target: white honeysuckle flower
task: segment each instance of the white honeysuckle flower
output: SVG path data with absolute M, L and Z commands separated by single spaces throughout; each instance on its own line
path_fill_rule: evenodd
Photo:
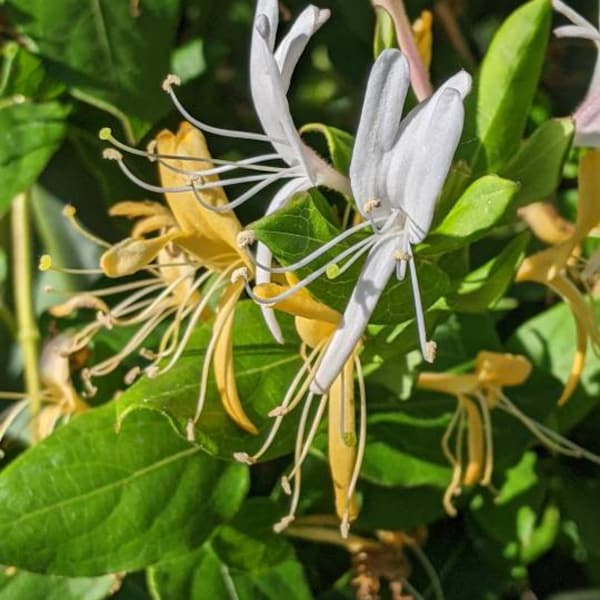
M 249 200 L 271 184 L 287 180 L 272 199 L 267 210 L 268 214 L 281 207 L 296 193 L 317 186 L 325 186 L 345 194 L 351 194 L 348 179 L 337 171 L 302 141 L 292 118 L 286 96 L 294 70 L 310 38 L 329 19 L 330 11 L 310 5 L 298 17 L 287 34 L 275 48 L 275 41 L 278 25 L 278 0 L 258 0 L 254 20 L 250 56 L 250 80 L 253 103 L 264 133 L 253 133 L 214 127 L 192 117 L 179 100 L 173 88 L 180 83 L 178 77 L 170 74 L 162 85 L 181 115 L 196 128 L 213 135 L 270 143 L 275 151 L 235 161 L 212 159 L 210 169 L 178 171 L 189 176 L 189 183 L 178 188 L 167 188 L 150 184 L 138 178 L 125 163 L 120 153 L 109 152 L 106 156 L 117 161 L 123 172 L 138 185 L 150 191 L 160 193 L 193 192 L 204 207 L 217 212 L 229 211 Z M 215 174 L 224 175 L 239 170 L 243 174 L 219 179 L 219 186 L 224 187 L 244 185 L 250 187 L 226 204 L 218 207 L 205 205 L 198 192 L 214 187 L 215 183 L 204 179 Z M 200 157 L 162 156 L 151 146 L 147 152 L 130 147 L 115 139 L 107 128 L 101 132 L 101 137 L 126 152 L 160 162 L 165 168 L 175 170 L 169 159 L 204 162 Z M 270 282 L 271 252 L 259 243 L 257 261 L 268 268 L 257 268 L 256 283 Z M 283 342 L 280 328 L 270 308 L 261 307 L 267 323 L 277 341 Z M 282 161 L 285 166 L 273 166 L 273 161 Z
M 427 340 L 412 246 L 423 241 L 429 231 L 436 202 L 448 173 L 463 129 L 464 117 L 463 101 L 471 86 L 471 77 L 464 70 L 451 77 L 433 96 L 419 104 L 403 119 L 401 112 L 410 83 L 409 65 L 400 50 L 385 50 L 377 59 L 370 74 L 350 167 L 351 186 L 358 209 L 365 220 L 286 269 L 292 271 L 304 267 L 343 240 L 361 229 L 371 228 L 373 233 L 342 252 L 333 260 L 317 269 L 283 294 L 270 299 L 271 303 L 279 302 L 325 273 L 333 264 L 338 275 L 367 253 L 367 257 L 340 324 L 331 341 L 315 374 L 311 389 L 315 393 L 325 393 L 340 372 L 364 331 L 384 289 L 393 273 L 401 280 L 410 272 L 420 346 L 425 360 L 432 362 L 435 355 L 435 344 Z M 253 296 L 257 302 L 265 304 L 265 300 Z
M 580 38 L 594 42 L 599 53 L 596 62 L 590 85 L 586 96 L 573 115 L 575 123 L 575 130 L 574 145 L 599 148 L 600 144 L 600 27 L 595 26 L 563 2 L 559 0 L 553 0 L 552 4 L 554 9 L 570 20 L 572 24 L 560 26 L 554 29 L 554 34 L 558 37 Z

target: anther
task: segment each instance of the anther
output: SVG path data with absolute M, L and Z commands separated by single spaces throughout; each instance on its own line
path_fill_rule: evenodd
M 281 533 L 283 531 L 295 520 L 294 516 L 289 515 L 289 516 L 284 517 L 277 523 L 273 526 L 273 530 L 277 533 Z
M 350 529 L 350 525 L 349 520 L 347 515 L 345 514 L 343 519 L 340 525 L 340 532 L 341 536 L 343 539 L 347 539 L 349 534 Z
M 196 440 L 195 427 L 195 422 L 193 419 L 189 419 L 187 423 L 186 428 L 186 437 L 189 442 L 195 442 Z
M 239 233 L 236 240 L 239 248 L 245 248 L 250 245 L 254 244 L 256 237 L 253 231 L 248 230 L 244 230 Z
M 282 476 L 281 481 L 281 486 L 285 494 L 289 496 L 292 492 L 289 480 L 287 476 Z
M 270 417 L 274 418 L 275 417 L 279 417 L 285 415 L 287 411 L 286 407 L 281 406 L 277 406 L 269 412 L 267 416 Z
M 368 215 L 369 214 L 381 206 L 381 202 L 378 200 L 373 198 L 366 201 L 364 205 L 363 204 L 363 209 L 364 213 Z
M 123 156 L 119 151 L 114 148 L 108 148 L 104 149 L 102 154 L 104 159 L 110 160 L 121 161 L 123 160 Z
M 174 74 L 169 74 L 164 80 L 162 84 L 162 89 L 168 93 L 172 92 L 172 86 L 181 86 L 181 78 Z
M 135 366 L 127 372 L 124 378 L 124 381 L 126 385 L 130 385 L 137 379 L 141 372 L 141 368 L 139 366 Z
M 239 462 L 246 465 L 251 466 L 256 462 L 250 457 L 248 453 L 244 452 L 237 452 L 233 454 L 234 459 Z
M 145 368 L 145 372 L 148 378 L 152 379 L 158 377 L 159 367 L 155 365 L 151 365 Z
M 424 357 L 425 361 L 432 364 L 435 360 L 437 352 L 437 346 L 436 342 L 432 341 L 427 341 L 425 349 L 425 353 Z
M 45 254 L 41 256 L 40 257 L 38 267 L 39 271 L 47 271 L 52 268 L 52 260 L 50 255 L 49 254 Z
M 108 141 L 112 139 L 112 132 L 111 128 L 107 127 L 103 127 L 99 132 L 98 136 L 100 140 L 107 141 Z
M 230 283 L 235 284 L 241 279 L 247 282 L 249 278 L 248 271 L 247 267 L 241 267 L 234 270 L 231 275 Z
M 394 257 L 396 261 L 400 262 L 401 261 L 406 261 L 410 260 L 411 256 L 408 252 L 399 250 L 394 251 Z
M 149 142 L 146 148 L 146 150 L 148 154 L 148 158 L 151 162 L 155 162 L 157 160 L 156 156 L 156 152 L 157 142 L 155 139 Z

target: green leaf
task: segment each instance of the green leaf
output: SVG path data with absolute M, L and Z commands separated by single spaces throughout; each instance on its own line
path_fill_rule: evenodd
M 467 120 L 465 130 L 462 157 L 468 159 L 475 173 L 500 172 L 517 152 L 523 135 L 528 115 L 538 84 L 545 55 L 551 20 L 551 4 L 549 0 L 533 0 L 521 6 L 504 22 L 494 37 L 486 54 L 473 92 L 467 102 Z
M 124 423 L 118 435 L 115 431 L 115 405 L 111 403 L 80 416 L 20 456 L 0 474 L 0 558 L 2 562 L 37 572 L 74 576 L 92 576 L 110 572 L 136 570 L 187 552 L 201 545 L 219 524 L 233 516 L 246 493 L 248 482 L 247 469 L 241 465 L 221 463 L 210 458 L 174 434 L 166 419 L 153 411 L 139 411 Z
M 544 200 L 554 192 L 561 181 L 563 165 L 570 147 L 574 131 L 574 121 L 570 118 L 548 120 L 541 125 L 522 145 L 518 152 L 502 172 L 503 176 L 520 183 L 520 187 L 515 198 L 515 208 L 532 202 Z
M 233 335 L 234 345 L 233 352 L 238 390 L 246 413 L 259 430 L 259 435 L 253 436 L 240 429 L 225 413 L 211 373 L 205 407 L 195 429 L 197 443 L 207 452 L 230 460 L 235 452 L 244 451 L 251 454 L 260 448 L 273 422 L 268 413 L 281 403 L 289 386 L 301 363 L 298 352 L 299 344 L 291 316 L 278 314 L 286 344 L 277 345 L 265 326 L 259 309 L 252 301 L 237 303 Z M 195 415 L 204 356 L 212 330 L 212 321 L 198 328 L 183 355 L 172 369 L 154 379 L 143 378 L 121 395 L 117 407 L 120 420 L 138 409 L 155 409 L 167 415 L 181 436 L 185 436 L 187 422 Z M 286 418 L 266 458 L 288 453 L 293 446 L 298 415 L 296 410 Z
M 171 47 L 179 15 L 179 0 L 144 0 L 139 16 L 132 16 L 129 2 L 109 2 L 98 0 L 7 0 L 6 4 L 11 22 L 21 35 L 28 37 L 53 76 L 67 84 L 78 97 L 99 105 L 119 116 L 126 126 L 129 117 L 132 121 L 135 132 L 139 135 L 169 107 L 168 99 L 160 87 L 161 80 L 168 74 Z
M 38 101 L 51 100 L 64 91 L 64 85 L 52 79 L 47 73 L 40 59 L 14 42 L 10 42 L 3 47 L 2 52 L 3 59 L 0 77 L 0 97 L 4 98 L 19 95 Z
M 530 237 L 528 233 L 524 233 L 512 239 L 498 255 L 470 273 L 459 283 L 457 293 L 448 297 L 448 304 L 455 310 L 463 312 L 479 312 L 491 307 L 501 299 L 512 282 L 515 272 L 523 257 Z
M 265 498 L 253 498 L 246 502 L 236 517 L 229 523 L 219 528 L 211 541 L 198 551 L 185 557 L 157 565 L 150 570 L 151 583 L 158 599 L 165 600 L 184 598 L 191 600 L 203 600 L 207 598 L 236 598 L 240 600 L 278 600 L 285 597 L 291 600 L 309 600 L 311 596 L 302 567 L 296 559 L 291 545 L 286 538 L 273 532 L 273 524 L 278 510 L 277 506 Z
M 333 166 L 339 171 L 344 174 L 348 174 L 349 170 L 354 140 L 352 135 L 337 128 L 319 123 L 308 123 L 301 128 L 301 134 L 316 132 L 322 134 L 325 138 Z
M 540 368 L 545 370 L 564 383 L 567 380 L 576 351 L 576 334 L 574 317 L 567 305 L 561 302 L 527 321 L 517 329 L 507 343 L 507 348 L 512 352 L 525 354 Z M 580 420 L 597 405 L 600 394 L 600 359 L 590 349 L 587 354 L 585 366 L 582 373 L 579 389 L 581 393 L 575 395 L 561 410 L 561 425 L 568 428 Z M 557 401 L 560 394 L 555 397 Z M 596 309 L 600 308 L 599 302 Z
M 310 194 L 301 194 L 283 209 L 256 222 L 250 226 L 256 237 L 270 248 L 276 258 L 284 265 L 288 265 L 299 260 L 333 239 L 341 232 L 323 213 Z M 392 277 L 381 297 L 371 319 L 371 323 L 396 324 L 414 318 L 414 313 L 411 285 L 407 278 L 403 281 L 399 281 Z M 341 275 L 331 280 L 324 274 L 308 286 L 316 298 L 339 311 L 343 312 L 359 277 L 364 259 L 360 259 Z M 435 265 L 429 262 L 419 261 L 417 256 L 417 269 L 423 307 L 427 309 L 443 296 L 449 285 L 448 276 Z M 364 237 L 354 236 L 339 243 L 331 250 L 325 253 L 311 264 L 311 268 L 300 269 L 297 273 L 301 278 L 332 260 Z
M 375 60 L 385 49 L 395 48 L 398 47 L 394 23 L 389 13 L 383 8 L 375 7 L 376 21 L 373 42 L 373 52 Z
M 492 175 L 488 175 L 480 178 L 471 184 L 454 205 L 450 211 L 426 239 L 424 243 L 419 247 L 419 251 L 426 255 L 446 253 L 459 248 L 482 237 L 501 220 L 511 203 L 518 189 L 518 185 L 514 182 Z
M 116 576 L 111 575 L 95 578 L 68 578 L 56 576 L 46 576 L 19 570 L 14 571 L 7 568 L 3 570 L 0 567 L 0 600 L 101 600 L 110 596 L 112 588 L 117 582 Z
M 56 101 L 42 104 L 14 104 L 0 108 L 0 180 L 2 184 L 0 192 L 0 214 L 8 208 L 13 197 L 23 191 L 35 181 L 60 145 L 66 132 L 65 120 L 69 112 L 67 108 Z

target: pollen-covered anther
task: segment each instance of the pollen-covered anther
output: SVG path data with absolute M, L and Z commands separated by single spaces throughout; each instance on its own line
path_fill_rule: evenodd
M 106 148 L 105 150 L 104 148 L 102 155 L 104 159 L 117 161 L 121 161 L 123 160 L 123 156 L 121 152 L 120 152 L 114 148 Z
M 398 250 L 394 253 L 394 256 L 395 260 L 399 262 L 402 261 L 406 261 L 410 260 L 411 256 L 408 252 L 404 251 Z
M 431 340 L 426 343 L 426 351 L 424 357 L 425 361 L 429 363 L 433 363 L 435 361 L 437 352 L 437 343 Z
M 138 378 L 141 373 L 141 369 L 139 366 L 135 366 L 127 372 L 124 378 L 124 381 L 126 385 L 131 385 Z
M 153 351 L 147 348 L 141 348 L 139 351 L 139 355 L 143 358 L 147 360 L 154 360 L 157 358 L 157 354 Z
M 249 454 L 245 452 L 237 452 L 233 454 L 234 459 L 239 462 L 246 465 L 251 466 L 255 464 L 255 461 L 251 458 Z
M 363 209 L 364 213 L 368 215 L 381 206 L 381 202 L 377 199 L 373 198 L 368 200 L 367 200 L 363 206 Z
M 98 388 L 92 384 L 91 380 L 92 376 L 91 371 L 88 367 L 82 370 L 81 375 L 82 380 L 85 390 L 82 395 L 85 397 L 93 397 L 98 392 Z
M 249 275 L 247 267 L 241 267 L 234 270 L 231 275 L 230 282 L 233 284 L 237 283 L 239 280 L 243 280 L 247 282 L 249 279 Z
M 291 486 L 289 480 L 287 476 L 282 476 L 281 481 L 281 485 L 282 489 L 287 496 L 288 494 L 288 496 L 292 494 Z
M 169 74 L 163 81 L 162 85 L 162 89 L 168 93 L 172 91 L 172 86 L 181 86 L 181 81 L 180 77 L 174 74 Z
M 47 271 L 52 268 L 52 260 L 50 255 L 49 254 L 45 254 L 41 256 L 40 257 L 38 267 L 39 271 Z
M 348 517 L 345 515 L 340 525 L 340 534 L 343 539 L 347 539 L 349 534 L 350 528 L 350 523 Z
M 102 311 L 97 311 L 96 315 L 96 319 L 105 329 L 109 330 L 113 330 L 113 320 L 110 313 L 106 313 Z
M 156 365 L 151 365 L 145 368 L 145 372 L 148 378 L 152 379 L 157 377 L 159 371 L 159 367 Z
M 273 526 L 273 530 L 277 533 L 281 533 L 283 531 L 295 520 L 294 516 L 289 515 L 289 516 L 284 517 L 277 523 Z
M 255 243 L 256 239 L 254 232 L 247 230 L 245 230 L 240 232 L 237 236 L 236 241 L 239 248 L 245 248 Z

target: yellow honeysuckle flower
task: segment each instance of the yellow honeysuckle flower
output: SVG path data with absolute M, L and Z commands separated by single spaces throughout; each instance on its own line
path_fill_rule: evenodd
M 88 407 L 76 392 L 71 379 L 72 359 L 67 353 L 72 341 L 71 333 L 64 332 L 44 343 L 39 360 L 39 370 L 40 380 L 43 386 L 41 393 L 42 408 L 34 418 L 34 439 L 41 440 L 51 434 L 59 421 L 68 421 L 72 415 L 85 411 Z M 0 398 L 18 401 L 0 416 L 0 441 L 18 417 L 25 412 L 29 404 L 29 398 L 26 394 L 0 392 Z
M 461 493 L 461 486 L 490 485 L 493 472 L 494 455 L 490 412 L 497 408 L 514 416 L 541 442 L 550 449 L 566 456 L 581 458 L 600 464 L 600 457 L 589 452 L 552 430 L 528 417 L 504 394 L 503 387 L 523 385 L 531 371 L 531 364 L 524 356 L 483 351 L 477 355 L 474 373 L 461 374 L 421 372 L 416 385 L 421 389 L 448 394 L 456 397 L 458 406 L 442 439 L 442 448 L 453 469 L 452 477 L 444 495 L 444 507 L 450 516 L 458 514 L 453 504 L 454 497 Z M 467 458 L 463 457 L 465 441 L 467 446 Z M 454 450 L 449 446 L 454 435 Z
M 238 248 L 237 239 L 242 227 L 232 211 L 217 213 L 205 207 L 227 205 L 227 198 L 212 167 L 211 158 L 203 133 L 183 122 L 176 133 L 162 131 L 151 145 L 161 157 L 157 159 L 160 176 L 165 189 L 177 187 L 183 179 L 188 180 L 190 168 L 195 168 L 198 179 L 210 185 L 201 191 L 182 193 L 165 193 L 166 205 L 156 202 L 121 202 L 111 207 L 110 214 L 135 220 L 129 237 L 112 246 L 97 240 L 107 248 L 100 260 L 101 273 L 113 279 L 143 272 L 150 274 L 149 278 L 77 296 L 49 311 L 56 316 L 62 316 L 77 308 L 93 308 L 98 311 L 96 320 L 77 334 L 70 351 L 85 347 L 99 330 L 119 326 L 138 326 L 121 350 L 109 358 L 85 370 L 82 375 L 90 393 L 94 393 L 93 378 L 113 371 L 124 358 L 137 351 L 152 362 L 143 369 L 150 378 L 170 370 L 181 355 L 197 323 L 211 316 L 213 303 L 216 298 L 215 319 L 211 337 L 206 350 L 196 413 L 188 425 L 188 437 L 194 438 L 194 426 L 201 413 L 206 394 L 210 365 L 225 410 L 240 427 L 251 433 L 258 432 L 242 408 L 235 381 L 232 332 L 235 306 L 244 289 L 244 281 L 232 281 L 232 275 L 243 266 L 252 275 L 253 267 L 242 249 Z M 156 328 L 167 319 L 172 319 L 155 350 L 140 347 Z M 110 308 L 101 298 L 112 294 L 129 292 L 128 297 Z M 129 372 L 125 381 L 130 384 L 143 370 L 138 367 Z M 43 266 L 49 267 L 49 259 L 42 258 Z M 74 218 L 74 211 L 68 208 L 67 216 Z
M 300 420 L 296 444 L 294 465 L 290 473 L 282 479 L 283 490 L 292 495 L 290 511 L 275 527 L 276 531 L 281 531 L 294 521 L 300 493 L 302 464 L 315 437 L 326 406 L 328 406 L 328 456 L 333 484 L 336 512 L 341 521 L 341 533 L 344 538 L 348 535 L 350 522 L 358 516 L 358 507 L 354 493 L 364 453 L 366 406 L 364 385 L 359 358 L 360 346 L 357 346 L 327 394 L 323 394 L 306 437 L 305 432 L 309 419 L 314 393 L 308 392 Z M 323 354 L 341 319 L 341 314 L 314 299 L 307 290 L 302 288 L 281 301 L 274 304 L 274 308 L 294 316 L 297 331 L 303 343 L 301 351 L 305 361 L 289 388 L 282 404 L 271 412 L 275 422 L 261 449 L 252 456 L 242 453 L 236 453 L 236 459 L 252 465 L 266 452 L 275 437 L 284 416 L 291 411 L 300 403 L 307 393 L 315 367 L 319 364 Z M 291 287 L 272 283 L 256 285 L 253 292 L 255 296 L 264 299 L 274 298 L 287 291 Z M 358 439 L 356 432 L 354 378 L 357 371 L 360 394 L 360 421 Z M 293 276 L 287 275 L 292 286 Z M 294 484 L 292 492 L 290 481 Z
M 577 339 L 575 356 L 563 391 L 558 401 L 560 405 L 564 404 L 574 392 L 579 382 L 584 365 L 589 340 L 596 350 L 600 350 L 600 335 L 593 305 L 588 302 L 577 284 L 588 285 L 586 280 L 591 273 L 585 268 L 580 272 L 575 268 L 578 262 L 579 246 L 592 230 L 600 224 L 600 150 L 592 150 L 581 159 L 579 170 L 579 191 L 578 212 L 575 225 L 569 224 L 546 208 L 534 205 L 521 210 L 521 214 L 538 238 L 553 245 L 526 258 L 523 262 L 516 276 L 516 282 L 535 282 L 544 285 L 563 298 L 572 311 L 576 324 Z M 595 262 L 593 256 L 588 263 L 592 266 Z M 575 275 L 575 282 L 570 278 Z
M 432 12 L 428 10 L 423 10 L 418 18 L 412 23 L 412 32 L 419 55 L 426 69 L 429 70 L 431 65 L 432 57 L 433 35 L 432 31 L 433 25 L 433 16 Z

